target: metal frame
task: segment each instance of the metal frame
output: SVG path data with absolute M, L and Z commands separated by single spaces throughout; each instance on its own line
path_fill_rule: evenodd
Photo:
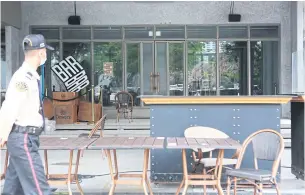
M 184 42 L 184 95 L 188 96 L 187 78 L 188 46 L 189 41 L 201 41 L 199 42 L 215 41 L 216 45 L 216 95 L 220 95 L 220 89 L 219 91 L 220 82 L 219 59 L 219 45 L 220 41 L 247 41 L 247 72 L 248 76 L 247 83 L 247 95 L 251 95 L 251 41 L 278 41 L 278 62 L 280 62 L 281 56 L 281 49 L 280 45 L 281 41 L 281 28 L 280 24 L 276 23 L 271 23 L 269 24 L 216 24 L 207 24 L 203 25 L 195 24 L 176 24 L 136 25 L 82 25 L 77 27 L 69 25 L 33 25 L 29 27 L 30 33 L 33 28 L 58 28 L 59 32 L 59 39 L 50 39 L 46 41 L 51 42 L 59 42 L 60 56 L 60 60 L 64 59 L 63 58 L 63 43 L 68 43 L 85 42 L 90 43 L 91 47 L 91 63 L 94 64 L 94 43 L 99 42 L 122 42 L 122 53 L 123 73 L 122 77 L 123 81 L 123 90 L 127 90 L 127 80 L 126 73 L 127 69 L 126 48 L 126 43 L 140 43 L 140 49 L 142 44 L 146 42 L 153 42 L 153 47 L 154 53 L 156 49 L 155 44 L 158 42 Z M 219 28 L 224 26 L 233 26 L 231 27 L 242 26 L 247 27 L 248 34 L 247 38 L 219 38 Z M 188 38 L 188 26 L 216 27 L 216 38 Z M 94 39 L 94 29 L 98 28 L 101 27 L 120 27 L 122 31 L 121 39 Z M 250 38 L 251 29 L 254 26 L 278 26 L 278 37 L 272 38 L 268 38 L 264 37 L 260 38 Z M 144 38 L 139 39 L 135 38 L 136 39 L 125 38 L 125 27 L 152 27 L 153 32 L 153 37 L 148 39 Z M 176 38 L 172 39 L 168 38 L 162 38 L 156 37 L 156 27 L 169 27 L 171 26 L 178 27 L 184 27 L 184 38 Z M 63 39 L 63 28 L 67 27 L 72 28 L 90 28 L 91 32 L 91 39 Z M 277 91 L 281 91 L 280 84 L 281 79 L 280 68 L 278 68 L 277 82 L 279 85 Z M 93 66 L 91 75 L 92 77 L 92 81 L 94 84 L 94 68 Z M 155 69 L 156 60 L 154 56 L 153 61 L 154 67 Z M 143 64 L 142 59 L 140 66 L 142 72 Z M 142 51 L 140 50 L 140 57 L 143 57 Z M 141 77 L 141 86 L 143 85 L 142 82 L 142 74 Z M 169 77 L 166 82 L 169 84 Z M 168 43 L 167 45 L 167 54 L 168 52 Z M 167 55 L 167 62 L 169 60 Z M 168 78 L 169 73 L 168 71 L 167 75 Z M 169 96 L 169 89 L 167 94 Z M 142 88 L 141 91 L 142 94 Z

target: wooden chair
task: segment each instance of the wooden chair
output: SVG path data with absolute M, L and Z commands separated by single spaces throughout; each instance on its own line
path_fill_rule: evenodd
M 132 113 L 133 111 L 133 104 L 134 104 L 132 95 L 129 93 L 125 91 L 120 91 L 122 92 L 118 92 L 115 96 L 115 100 L 117 113 L 117 122 L 119 122 L 120 114 L 124 114 L 124 118 L 126 118 L 126 113 L 128 118 L 129 122 L 133 121 Z M 129 114 L 130 112 L 130 116 Z
M 106 118 L 107 115 L 105 114 L 100 120 L 96 122 L 94 126 L 89 133 L 83 133 L 78 136 L 79 137 L 97 138 L 101 137 L 103 136 L 103 132 L 105 124 Z M 100 133 L 99 135 L 97 134 L 96 133 L 98 129 L 100 129 Z
M 236 195 L 237 187 L 237 180 L 243 180 L 250 184 L 254 186 L 254 195 L 258 191 L 259 195 L 262 195 L 263 185 L 268 184 L 275 186 L 278 195 L 280 195 L 280 190 L 277 185 L 276 176 L 278 171 L 280 160 L 284 150 L 284 140 L 281 134 L 274 130 L 270 129 L 264 129 L 256 132 L 252 134 L 244 141 L 235 169 L 229 170 L 228 169 L 226 173 L 228 177 L 227 180 L 227 194 L 230 195 L 231 181 L 232 177 L 234 181 L 234 195 Z M 254 156 L 254 168 L 240 168 L 244 154 L 246 150 L 250 143 L 252 144 Z M 258 168 L 258 160 L 262 160 L 273 161 L 272 170 L 263 170 Z
M 217 158 L 213 158 L 212 155 L 212 151 L 215 149 L 210 149 L 204 148 L 200 150 L 194 148 L 193 151 L 192 156 L 195 163 L 193 166 L 193 171 L 196 172 L 196 168 L 201 164 L 205 167 L 203 167 L 203 174 L 205 175 L 210 172 L 212 172 L 215 168 L 217 164 Z M 191 127 L 186 129 L 184 133 L 185 137 L 188 138 L 229 138 L 229 136 L 223 132 L 219 130 L 213 128 L 200 126 L 195 126 L 197 127 Z M 226 166 L 230 166 L 236 165 L 237 161 L 238 151 L 237 151 L 232 158 L 224 158 L 223 161 L 223 167 L 230 169 L 232 168 Z M 203 153 L 207 153 L 205 152 L 209 152 L 209 158 L 203 158 Z M 206 194 L 206 186 L 204 186 L 204 194 Z M 198 153 L 198 156 L 195 154 Z
M 65 180 L 62 179 L 67 179 L 68 176 L 65 174 L 49 174 L 48 159 L 48 151 L 44 149 L 45 172 L 46 176 L 49 181 L 49 184 L 58 183 L 56 184 L 68 182 Z M 88 133 L 90 134 L 83 133 L 85 134 L 81 134 L 77 137 L 86 137 L 90 138 L 95 137 L 99 137 L 103 136 L 102 131 L 104 130 L 104 126 L 106 118 L 106 115 L 104 115 L 94 126 L 92 130 Z M 75 172 L 76 173 L 72 174 L 72 182 L 75 182 L 81 194 L 82 195 L 84 195 L 84 193 L 80 185 L 79 179 L 78 176 L 78 170 L 80 158 L 81 156 L 82 158 L 84 150 L 78 150 L 77 153 L 75 168 Z M 96 134 L 95 134 L 99 128 L 100 130 L 100 135 Z M 70 170 L 72 170 L 72 164 L 70 164 L 69 167 Z M 70 151 L 70 155 L 72 154 L 73 157 L 73 151 Z M 50 180 L 53 179 L 53 181 Z M 70 185 L 70 183 L 67 184 Z
M 96 123 L 92 129 L 89 133 L 83 133 L 78 136 L 78 137 L 82 137 L 95 138 L 103 137 L 103 133 L 106 119 L 107 114 L 106 116 L 106 114 L 97 122 Z M 99 135 L 97 134 L 96 133 L 98 129 L 100 129 L 100 133 Z M 81 155 L 82 158 L 83 156 L 84 150 L 82 150 Z

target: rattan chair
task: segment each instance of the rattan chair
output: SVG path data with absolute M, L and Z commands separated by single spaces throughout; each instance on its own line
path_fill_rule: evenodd
M 235 169 L 227 170 L 226 173 L 228 177 L 227 182 L 227 194 L 230 195 L 231 183 L 231 179 L 235 180 L 234 181 L 234 195 L 236 195 L 237 187 L 237 181 L 243 180 L 250 184 L 254 186 L 254 195 L 258 191 L 259 195 L 262 195 L 263 185 L 268 184 L 274 185 L 278 195 L 280 195 L 280 190 L 277 185 L 276 176 L 278 171 L 280 160 L 284 150 L 284 140 L 281 134 L 274 130 L 270 129 L 264 129 L 256 132 L 252 134 L 244 141 Z M 254 156 L 254 168 L 240 168 L 244 154 L 246 150 L 250 143 L 252 143 Z M 258 160 L 262 160 L 273 161 L 273 165 L 271 170 L 263 170 L 258 168 Z
M 215 149 L 209 148 L 204 148 L 199 150 L 196 148 L 194 148 L 192 154 L 193 159 L 194 161 L 193 168 L 193 172 L 196 172 L 197 167 L 201 164 L 204 166 L 203 169 L 203 174 L 205 175 L 210 172 L 211 172 L 215 169 L 217 161 L 217 158 L 213 158 L 212 156 L 213 152 Z M 188 138 L 229 138 L 229 136 L 223 132 L 219 130 L 210 127 L 196 126 L 195 127 L 191 127 L 186 129 L 184 133 L 185 137 Z M 237 162 L 238 151 L 231 157 L 233 158 L 224 158 L 223 161 L 223 167 L 228 169 L 232 168 L 227 166 L 235 166 Z M 209 157 L 207 158 L 203 158 L 203 153 L 207 153 L 205 152 L 209 152 Z M 204 194 L 206 194 L 206 186 L 204 186 Z M 198 153 L 198 155 L 195 154 Z
M 133 104 L 134 104 L 133 100 L 133 96 L 129 93 L 125 91 L 120 91 L 122 92 L 118 92 L 115 96 L 115 101 L 117 113 L 117 122 L 119 122 L 120 115 L 124 114 L 124 118 L 126 118 L 126 113 L 128 118 L 129 122 L 133 121 L 132 113 L 133 111 Z

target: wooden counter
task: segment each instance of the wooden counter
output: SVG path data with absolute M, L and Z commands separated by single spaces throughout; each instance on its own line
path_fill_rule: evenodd
M 140 99 L 146 104 L 150 104 L 148 105 L 155 104 L 284 104 L 288 103 L 291 99 L 293 97 L 289 96 L 179 96 L 144 96 Z

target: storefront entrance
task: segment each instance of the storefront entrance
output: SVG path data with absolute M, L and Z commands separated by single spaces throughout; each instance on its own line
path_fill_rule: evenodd
M 208 26 L 200 25 L 145 25 L 143 26 L 90 26 L 32 27 L 32 33 L 42 33 L 46 38 L 48 43 L 54 47 L 55 51 L 49 52 L 45 75 L 45 86 L 47 91 L 65 91 L 65 88 L 55 75 L 51 73 L 50 67 L 55 65 L 70 55 L 77 60 L 86 72 L 90 82 L 89 89 L 84 89 L 81 94 L 86 94 L 86 101 L 92 101 L 92 94 L 88 92 L 91 87 L 95 88 L 94 101 L 103 104 L 104 112 L 116 118 L 115 95 L 121 91 L 128 91 L 134 98 L 134 110 L 141 110 L 140 115 L 134 114 L 135 118 L 140 117 L 149 117 L 149 112 L 142 114 L 150 109 L 140 101 L 140 95 L 191 96 L 236 95 L 273 95 L 279 93 L 279 55 L 280 51 L 279 42 L 279 26 L 223 25 Z
M 185 58 L 184 60 L 185 52 L 185 42 L 173 41 L 156 41 L 154 42 L 127 42 L 125 47 L 126 49 L 126 83 L 128 92 L 132 94 L 134 98 L 136 106 L 143 106 L 139 97 L 141 95 L 155 95 L 178 96 L 184 96 L 185 80 L 184 76 Z

